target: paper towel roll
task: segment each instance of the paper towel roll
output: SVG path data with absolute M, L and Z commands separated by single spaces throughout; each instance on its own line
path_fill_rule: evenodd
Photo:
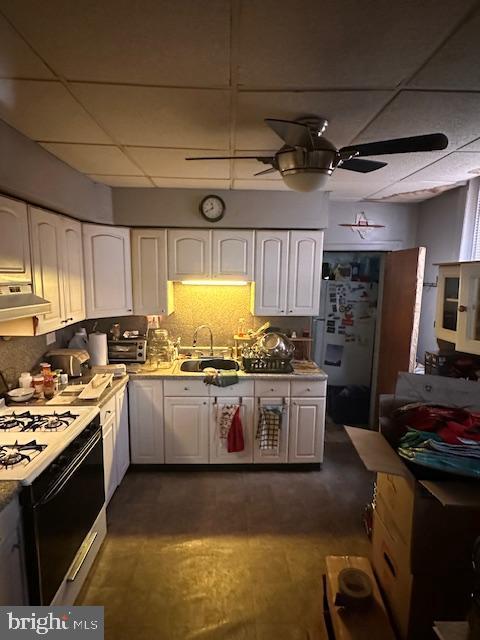
M 108 354 L 107 335 L 104 333 L 96 332 L 89 335 L 88 349 L 90 356 L 90 366 L 99 365 L 103 366 L 108 364 Z

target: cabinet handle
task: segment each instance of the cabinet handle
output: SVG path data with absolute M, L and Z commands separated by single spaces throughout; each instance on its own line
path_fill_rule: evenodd
M 184 387 L 184 390 L 187 391 L 189 390 L 189 387 Z
M 203 405 L 206 405 L 208 403 L 205 401 L 204 400 Z
M 467 307 L 463 305 L 461 305 L 458 307 L 458 311 L 462 313 L 467 311 Z
M 280 310 L 280 313 L 284 313 L 285 312 L 282 308 L 282 310 Z
M 270 391 L 273 392 L 276 390 L 274 388 L 270 388 Z
M 293 310 L 289 310 L 289 313 L 293 313 Z
M 310 392 L 311 390 L 311 388 L 307 388 L 307 391 Z
M 126 310 L 129 312 L 132 312 L 132 309 L 131 308 Z

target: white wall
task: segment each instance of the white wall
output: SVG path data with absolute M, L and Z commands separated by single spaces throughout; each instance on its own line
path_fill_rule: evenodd
M 201 199 L 213 190 L 188 189 L 132 188 L 113 188 L 114 219 L 116 224 L 137 226 L 149 226 L 237 228 L 285 228 L 289 229 L 302 228 L 325 228 L 328 223 L 328 202 L 329 196 L 327 192 L 299 193 L 287 191 L 251 191 L 243 190 L 233 191 L 223 190 L 213 191 L 224 199 L 226 206 L 226 212 L 223 219 L 213 225 L 203 219 L 198 210 Z
M 419 209 L 419 204 L 374 203 L 364 202 L 331 201 L 329 208 L 329 223 L 325 235 L 325 242 L 324 249 L 329 250 L 342 250 L 350 248 L 357 250 L 376 250 L 380 251 L 410 248 L 416 245 L 417 220 Z M 347 227 L 338 226 L 342 223 L 354 222 L 355 216 L 361 212 L 365 214 L 370 223 L 384 225 L 384 228 L 372 229 L 364 240 L 354 231 Z
M 27 138 L 0 120 L 0 192 L 25 200 L 31 203 L 71 215 L 83 220 L 107 223 L 113 223 L 111 191 L 109 187 L 95 183 L 88 178 L 59 160 L 36 143 Z
M 440 195 L 421 203 L 418 217 L 417 238 L 417 244 L 427 248 L 424 283 L 435 283 L 438 273 L 438 268 L 434 263 L 459 260 L 467 186 L 447 191 Z M 435 337 L 434 328 L 437 288 L 424 286 L 423 291 L 419 338 L 417 354 L 418 361 L 423 361 L 425 351 L 435 351 L 438 347 Z

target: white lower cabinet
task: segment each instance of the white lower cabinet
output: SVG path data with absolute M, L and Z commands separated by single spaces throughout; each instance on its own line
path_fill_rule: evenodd
M 290 413 L 289 436 L 288 459 L 289 463 L 318 463 L 323 461 L 325 410 L 325 398 L 297 398 L 295 397 L 290 399 Z
M 211 402 L 211 410 L 209 430 L 210 430 L 210 463 L 220 464 L 253 463 L 253 447 L 254 435 L 253 431 L 254 423 L 254 401 L 253 397 L 245 397 L 241 398 L 240 397 L 221 397 L 217 398 L 217 402 Z M 219 438 L 218 427 L 218 417 L 221 413 L 223 405 L 240 404 L 240 417 L 243 429 L 244 445 L 244 450 L 240 452 L 233 452 L 229 453 L 227 449 L 227 440 Z
M 103 440 L 104 473 L 105 481 L 105 499 L 107 505 L 109 502 L 117 486 L 116 476 L 115 455 L 115 414 L 112 414 L 102 426 Z
M 209 397 L 166 397 L 164 401 L 165 439 L 165 462 L 173 464 L 200 464 L 209 462 L 209 421 L 211 401 Z
M 115 455 L 116 473 L 117 487 L 121 482 L 130 464 L 129 428 L 128 409 L 128 395 L 125 388 L 118 393 L 115 398 L 116 405 L 115 410 L 116 421 L 115 448 Z
M 289 409 L 289 399 L 284 397 L 260 397 L 256 399 L 256 405 L 254 427 L 254 452 L 253 459 L 254 463 L 286 463 L 288 460 Z M 261 450 L 259 445 L 260 441 L 256 438 L 256 434 L 260 415 L 260 408 L 263 406 L 269 406 L 280 407 L 282 410 L 282 418 L 279 441 L 279 447 L 275 450 Z
M 21 524 L 21 514 L 18 500 L 14 499 L 0 514 L 0 564 L 1 568 L 0 575 L 0 605 L 27 605 L 27 593 L 24 569 L 23 548 L 23 540 Z
M 159 379 L 130 380 L 129 387 L 130 442 L 131 448 L 131 460 L 133 464 L 157 464 L 165 462 L 164 451 L 164 423 L 163 400 L 163 381 Z

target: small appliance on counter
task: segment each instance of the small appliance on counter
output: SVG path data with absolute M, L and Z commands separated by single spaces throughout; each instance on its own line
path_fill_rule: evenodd
M 90 356 L 86 350 L 65 348 L 66 349 L 54 349 L 48 352 L 46 355 L 47 360 L 51 363 L 53 370 L 60 369 L 70 377 L 79 377 L 86 374 L 88 371 Z
M 133 362 L 144 363 L 146 359 L 147 343 L 145 336 L 135 336 L 137 337 L 128 338 L 114 339 L 108 340 L 108 359 L 109 363 L 131 363 Z

